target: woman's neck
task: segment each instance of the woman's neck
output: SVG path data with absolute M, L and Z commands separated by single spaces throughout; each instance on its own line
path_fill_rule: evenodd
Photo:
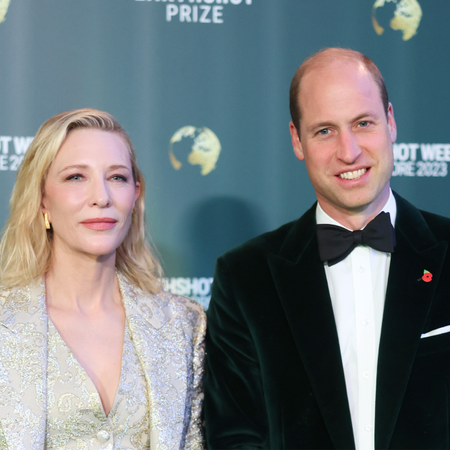
M 92 314 L 121 305 L 121 298 L 116 275 L 115 260 L 115 253 L 107 256 L 95 257 L 91 255 L 62 253 L 55 250 L 52 265 L 46 276 L 46 299 L 48 307 L 77 311 L 84 314 Z

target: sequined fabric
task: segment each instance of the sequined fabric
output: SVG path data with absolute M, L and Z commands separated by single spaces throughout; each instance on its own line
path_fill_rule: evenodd
M 43 282 L 22 288 L 4 291 L 0 288 L 1 313 L 0 318 L 0 422 L 2 438 L 0 439 L 1 449 L 20 450 L 39 449 L 44 448 L 45 434 L 46 388 L 47 342 L 47 320 Z
M 99 395 L 94 384 L 61 337 L 51 321 L 49 319 L 47 385 L 47 415 L 46 448 L 62 450 L 83 449 L 150 449 L 148 430 L 149 417 L 146 381 L 138 358 L 134 348 L 131 334 L 127 323 L 125 328 L 121 375 L 114 403 L 107 418 L 104 413 Z
M 149 424 L 150 450 L 202 449 L 201 417 L 204 340 L 206 325 L 205 315 L 200 305 L 190 300 L 164 292 L 154 295 L 147 294 L 129 283 L 122 274 L 117 274 L 128 323 L 136 352 L 145 377 L 149 404 Z M 47 402 L 48 318 L 45 307 L 45 284 L 41 281 L 20 289 L 0 292 L 0 449 L 18 450 L 45 449 Z
M 200 305 L 186 298 L 174 296 L 166 292 L 162 292 L 154 296 L 156 301 L 151 305 L 140 290 L 126 283 L 119 277 L 122 296 L 135 345 L 146 374 L 149 387 L 149 399 L 151 415 L 150 434 L 151 449 L 165 450 L 178 449 L 203 449 L 201 415 L 203 396 L 202 382 L 204 353 L 204 337 L 206 330 L 206 316 Z M 147 323 L 153 324 L 150 328 Z

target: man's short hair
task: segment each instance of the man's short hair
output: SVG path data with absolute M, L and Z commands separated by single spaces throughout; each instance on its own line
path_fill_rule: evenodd
M 319 51 L 306 58 L 297 70 L 292 80 L 290 88 L 290 111 L 292 120 L 300 137 L 301 106 L 299 102 L 300 87 L 301 81 L 305 74 L 311 69 L 326 65 L 333 61 L 346 59 L 363 63 L 364 67 L 370 72 L 380 91 L 380 94 L 384 109 L 387 117 L 389 102 L 388 93 L 381 73 L 372 60 L 360 52 L 345 48 L 331 47 Z

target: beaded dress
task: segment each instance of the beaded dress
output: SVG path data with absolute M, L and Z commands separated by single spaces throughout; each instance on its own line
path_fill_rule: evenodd
M 49 319 L 47 382 L 47 408 L 46 449 L 70 450 L 87 449 L 91 450 L 104 449 L 150 449 L 149 432 L 148 400 L 146 382 L 144 374 L 134 347 L 131 332 L 126 321 L 125 327 L 121 374 L 118 388 L 112 408 L 108 416 L 106 416 L 96 387 L 86 372 L 76 359 L 67 345 L 61 337 L 53 323 Z

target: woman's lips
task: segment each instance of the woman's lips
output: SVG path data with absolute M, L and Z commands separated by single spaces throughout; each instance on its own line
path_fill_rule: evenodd
M 94 219 L 88 219 L 81 222 L 81 224 L 90 229 L 100 231 L 108 230 L 114 227 L 117 222 L 117 220 L 112 218 L 96 218 Z

